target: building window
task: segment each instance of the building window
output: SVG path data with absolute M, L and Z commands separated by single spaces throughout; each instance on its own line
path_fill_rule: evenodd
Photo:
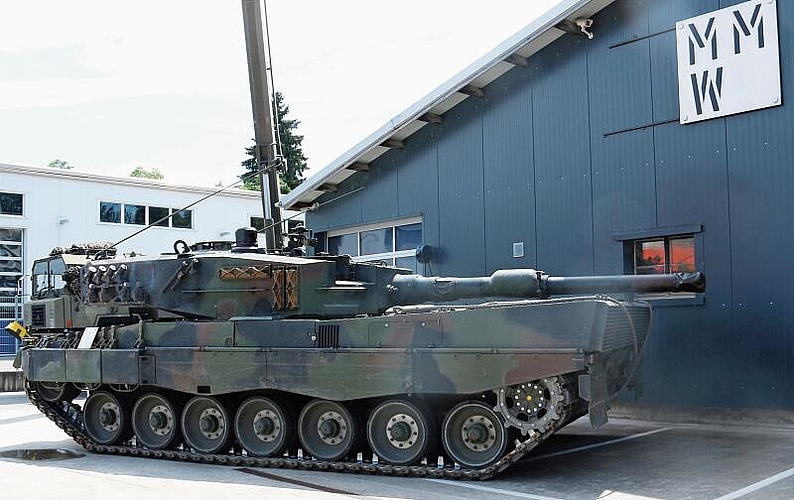
M 23 215 L 23 194 L 0 192 L 0 215 L 15 215 L 19 216 Z
M 659 274 L 683 272 L 693 272 L 695 268 L 695 248 L 694 235 L 667 237 L 635 241 L 634 246 L 633 270 L 635 274 Z
M 124 204 L 124 223 L 127 224 L 142 225 L 146 225 L 146 207 L 142 205 L 136 205 Z
M 171 223 L 173 228 L 192 229 L 192 210 L 182 210 L 172 209 L 173 214 Z
M 353 257 L 352 261 L 390 265 L 409 269 L 415 272 L 419 272 L 418 266 L 415 255 L 415 250 L 422 242 L 422 225 L 420 217 L 388 223 L 363 226 L 358 228 L 350 228 L 342 230 L 335 230 L 327 232 L 326 245 L 327 251 L 333 255 L 349 254 Z
M 21 229 L 7 228 L 0 228 L 0 296 L 14 296 L 17 292 L 18 281 L 23 273 L 23 233 Z
M 172 208 L 113 202 L 99 201 L 99 222 L 121 224 L 123 215 L 123 224 L 130 225 L 143 225 L 152 224 L 158 227 L 169 227 L 183 229 L 192 229 L 192 210 L 180 210 Z
M 162 207 L 148 207 L 149 223 L 159 227 L 170 227 L 170 218 L 168 217 L 170 213 L 170 209 Z
M 100 221 L 110 223 L 121 223 L 121 203 L 100 202 Z
M 253 227 L 254 228 L 258 231 L 262 231 L 264 229 L 265 225 L 264 218 L 262 217 L 255 216 L 251 216 L 249 220 L 249 227 Z

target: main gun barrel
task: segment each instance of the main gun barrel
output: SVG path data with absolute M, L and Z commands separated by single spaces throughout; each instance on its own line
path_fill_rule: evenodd
M 554 277 L 533 269 L 498 270 L 489 277 L 455 278 L 426 277 L 415 275 L 396 275 L 391 283 L 392 299 L 393 304 L 405 305 L 431 301 L 449 301 L 470 298 L 494 297 L 530 298 L 557 295 L 624 293 L 699 292 L 705 291 L 705 275 L 701 272 L 665 274 L 564 277 Z

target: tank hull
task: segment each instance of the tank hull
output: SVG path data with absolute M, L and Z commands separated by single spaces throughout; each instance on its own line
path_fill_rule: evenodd
M 336 401 L 346 401 L 400 395 L 472 395 L 530 381 L 565 374 L 607 373 L 609 378 L 600 382 L 613 392 L 623 386 L 648 333 L 649 308 L 644 305 L 587 297 L 570 299 L 517 301 L 470 306 L 440 307 L 375 317 L 334 320 L 274 320 L 253 318 L 218 322 L 149 322 L 76 331 L 71 344 L 63 347 L 34 347 L 22 351 L 23 368 L 29 381 L 87 384 L 122 384 L 171 390 L 190 395 L 225 395 L 266 390 Z M 89 335 L 95 336 L 91 344 L 79 342 Z M 580 391 L 585 394 L 596 393 L 588 386 Z

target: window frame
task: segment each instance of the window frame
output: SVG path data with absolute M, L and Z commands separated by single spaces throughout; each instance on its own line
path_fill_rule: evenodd
M 369 262 L 380 262 L 385 261 L 387 265 L 395 266 L 397 258 L 415 257 L 416 253 L 416 248 L 404 250 L 397 250 L 396 227 L 416 224 L 420 224 L 422 228 L 423 239 L 424 237 L 423 219 L 421 215 L 399 219 L 329 230 L 325 232 L 325 248 L 328 252 L 330 238 L 346 235 L 356 235 L 356 251 L 357 255 L 351 255 L 351 260 L 358 263 Z M 392 235 L 392 251 L 365 255 L 361 255 L 361 234 L 370 231 L 385 229 L 391 229 Z M 419 263 L 417 263 L 417 273 L 419 268 Z
M 669 241 L 689 237 L 693 238 L 695 259 L 695 271 L 705 271 L 703 240 L 703 224 L 686 224 L 684 225 L 652 228 L 639 230 L 618 232 L 613 233 L 613 240 L 621 244 L 623 251 L 623 274 L 636 275 L 636 251 L 637 243 L 648 241 L 663 240 L 665 248 L 665 267 L 669 270 Z M 636 299 L 651 301 L 655 307 L 670 307 L 692 305 L 703 305 L 705 301 L 705 293 L 649 293 L 643 294 L 639 293 L 635 295 Z

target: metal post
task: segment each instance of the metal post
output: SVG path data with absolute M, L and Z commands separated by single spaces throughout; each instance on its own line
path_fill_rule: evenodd
M 267 250 L 281 250 L 283 243 L 280 210 L 276 204 L 279 200 L 279 192 L 278 171 L 274 168 L 275 152 L 275 142 L 273 132 L 273 117 L 265 63 L 264 43 L 260 4 L 260 0 L 242 0 L 243 18 L 247 55 L 256 147 L 255 148 L 257 163 L 260 169 L 260 176 L 263 204 L 263 216 L 266 221 L 272 220 L 271 226 L 265 233 Z

